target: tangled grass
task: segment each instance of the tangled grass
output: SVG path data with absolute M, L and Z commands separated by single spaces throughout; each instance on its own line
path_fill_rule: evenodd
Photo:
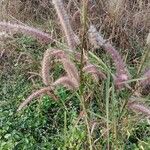
M 138 101 L 141 97 L 141 100 L 144 96 L 149 97 L 150 89 L 150 73 L 149 66 L 144 65 L 148 60 L 150 53 L 149 51 L 150 45 L 149 39 L 150 35 L 149 33 L 145 45 L 146 54 L 142 56 L 141 62 L 138 66 L 138 72 L 134 78 L 129 74 L 130 70 L 127 69 L 127 63 L 120 53 L 117 49 L 122 45 L 124 47 L 123 39 L 130 44 L 130 43 L 127 39 L 128 34 L 123 29 L 122 24 L 125 22 L 123 17 L 126 13 L 125 9 L 121 9 L 124 7 L 123 1 L 118 2 L 118 1 L 109 2 L 106 6 L 108 10 L 108 16 L 101 17 L 100 23 L 97 19 L 93 18 L 100 15 L 95 11 L 97 7 L 96 3 L 100 8 L 102 4 L 97 1 L 83 1 L 81 8 L 79 6 L 79 2 L 69 0 L 66 11 L 63 0 L 53 0 L 53 4 L 59 19 L 60 24 L 65 37 L 65 46 L 60 48 L 58 40 L 47 33 L 33 27 L 16 23 L 4 22 L 0 22 L 0 31 L 14 35 L 21 32 L 24 35 L 30 36 L 37 40 L 42 44 L 50 44 L 49 48 L 44 52 L 41 64 L 40 76 L 41 76 L 44 86 L 31 94 L 21 103 L 17 110 L 19 112 L 25 107 L 34 99 L 44 94 L 49 96 L 54 100 L 59 101 L 58 94 L 55 90 L 61 85 L 76 95 L 80 102 L 79 114 L 74 126 L 77 126 L 84 117 L 84 121 L 86 134 L 86 139 L 83 145 L 79 142 L 79 148 L 85 149 L 85 147 L 91 150 L 97 147 L 102 148 L 98 145 L 102 145 L 108 149 L 122 147 L 117 144 L 117 135 L 119 135 L 116 130 L 120 128 L 115 124 L 122 120 L 122 129 L 124 128 L 122 118 L 127 108 L 137 113 L 141 113 L 147 117 L 150 117 L 150 108 L 143 103 Z M 101 110 L 104 114 L 104 130 L 99 138 L 95 138 L 96 135 L 93 135 L 93 131 L 99 129 L 96 128 L 97 120 L 93 123 L 90 117 L 92 113 L 96 116 L 95 110 L 91 113 L 90 106 L 91 101 L 98 101 L 92 105 L 103 105 L 99 108 L 104 108 L 104 103 L 106 111 Z M 99 27 L 101 22 L 104 26 L 106 22 L 109 27 L 109 31 L 112 27 L 112 30 L 109 34 L 115 39 L 104 39 L 101 33 L 97 31 L 95 26 Z M 96 52 L 96 49 L 100 49 L 102 48 L 105 52 L 106 61 L 110 57 L 114 64 L 114 69 L 110 64 L 109 68 L 106 62 L 105 64 Z M 54 75 L 52 78 L 53 72 L 53 65 L 58 65 L 62 67 L 63 73 L 60 73 L 57 79 Z M 74 30 L 71 24 L 77 20 L 80 21 L 79 25 L 82 30 Z M 149 7 L 148 3 L 141 3 L 141 5 L 137 2 L 134 6 L 141 7 Z M 78 145 L 72 146 L 66 143 L 65 143 L 64 148 L 77 148 Z M 67 134 L 66 123 L 66 115 L 64 116 L 64 129 L 65 135 Z M 113 46 L 112 42 L 117 40 L 121 45 L 115 44 L 118 48 Z M 116 98 L 125 100 L 122 104 L 116 101 Z M 107 139 L 103 144 L 99 140 L 102 137 Z M 104 29 L 108 32 L 108 28 L 106 24 L 105 28 L 102 25 L 102 33 Z M 141 31 L 147 30 L 148 27 L 145 22 L 145 28 Z M 119 40 L 120 34 L 122 35 L 123 40 Z M 126 97 L 121 96 L 127 92 L 128 93 Z M 92 87 L 97 87 L 97 89 L 92 91 Z M 118 109 L 118 116 L 114 113 Z M 145 73 L 140 73 L 145 69 L 146 69 Z M 102 89 L 104 82 L 105 84 L 104 89 Z M 111 141 L 112 136 L 115 142 Z M 89 7 L 89 12 L 85 13 L 88 9 Z M 126 9 L 131 6 L 127 5 Z M 105 98 L 105 102 L 101 99 Z M 110 109 L 112 110 L 112 116 L 110 111 Z M 126 4 L 130 4 L 128 1 Z M 103 15 L 106 15 L 104 11 Z M 121 24 L 117 24 L 121 21 Z M 138 24 L 135 28 L 138 28 Z M 90 52 L 92 48 L 93 52 Z M 0 56 L 3 56 L 2 52 Z M 56 80 L 51 80 L 50 78 L 54 79 Z M 64 142 L 67 142 L 66 138 Z M 99 144 L 96 144 L 98 140 Z

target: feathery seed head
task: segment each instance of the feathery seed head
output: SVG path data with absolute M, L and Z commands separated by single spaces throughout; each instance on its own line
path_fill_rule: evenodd
M 74 50 L 76 47 L 79 41 L 79 39 L 75 34 L 73 31 L 73 30 L 70 24 L 69 17 L 64 7 L 64 5 L 62 1 L 63 0 L 52 0 L 53 3 L 55 8 L 61 24 L 64 31 L 65 35 L 67 39 L 68 47 L 69 45 L 70 50 Z
M 78 71 L 76 67 L 73 62 L 72 63 L 70 59 L 69 61 L 69 57 L 68 59 L 61 59 L 61 61 L 65 70 L 67 73 L 67 74 L 69 77 L 70 78 L 76 82 L 78 83 L 79 81 L 79 76 Z
M 145 95 L 150 94 L 150 68 L 149 70 L 145 72 L 143 76 L 145 79 L 140 81 L 141 91 L 142 94 Z
M 51 88 L 49 87 L 45 87 L 33 93 L 25 100 L 21 103 L 17 110 L 18 111 L 20 111 L 22 109 L 35 98 L 39 96 L 44 93 L 48 93 L 46 92 L 51 91 Z
M 139 103 L 134 101 L 135 102 L 128 102 L 127 107 L 128 105 L 128 108 L 133 110 L 134 111 L 144 113 L 142 114 L 146 115 L 150 117 L 150 108 L 147 107 L 142 104 Z
M 15 33 L 19 32 L 30 36 L 38 40 L 42 43 L 43 43 L 47 44 L 52 42 L 53 41 L 51 36 L 50 35 L 39 30 L 32 27 L 30 27 L 26 25 L 25 26 L 17 24 L 13 24 L 8 22 L 0 22 L 0 30 L 6 31 L 11 33 Z
M 42 76 L 43 82 L 45 85 L 49 85 L 50 84 L 49 77 L 50 62 L 51 59 L 55 58 L 59 59 L 57 58 L 66 58 L 66 55 L 64 51 L 57 49 L 47 49 L 44 54 L 43 60 L 42 63 Z
M 92 64 L 89 64 L 87 65 L 83 68 L 84 73 L 85 72 L 91 74 L 96 81 L 100 80 L 98 79 L 100 78 L 101 79 L 105 79 L 106 78 L 105 74 L 104 74 L 99 70 L 98 70 L 96 66 Z
M 57 86 L 61 84 L 62 85 L 65 87 L 66 87 L 71 90 L 77 89 L 79 86 L 78 82 L 76 82 L 73 80 L 71 80 L 73 79 L 68 76 L 63 76 L 65 77 L 62 77 L 56 80 L 52 85 L 53 86 Z
M 121 56 L 115 48 L 108 42 L 105 41 L 107 40 L 104 40 L 102 36 L 97 32 L 96 28 L 92 25 L 91 24 L 89 31 L 89 40 L 91 43 L 92 44 L 97 48 L 101 46 L 102 46 L 107 53 L 112 57 L 112 59 L 114 62 L 116 68 L 115 83 L 116 87 L 119 89 L 121 89 L 124 85 L 123 81 L 124 81 L 128 80 L 128 76 L 127 71 L 125 67 L 126 66 Z
M 145 79 L 140 81 L 140 83 L 143 87 L 144 86 L 148 84 L 150 84 L 150 69 L 148 70 L 144 73 L 143 77 L 147 78 Z
M 106 42 L 105 41 L 99 34 L 96 29 L 93 25 L 90 25 L 90 27 L 88 31 L 89 39 L 90 43 L 96 48 L 100 48 L 100 46 L 104 46 L 102 45 Z

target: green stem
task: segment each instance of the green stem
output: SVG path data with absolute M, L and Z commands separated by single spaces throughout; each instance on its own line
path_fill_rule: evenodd
M 80 98 L 83 110 L 84 114 L 84 117 L 87 128 L 88 135 L 89 149 L 92 150 L 92 139 L 90 131 L 90 126 L 88 120 L 88 116 L 85 105 L 84 101 L 84 97 L 82 95 Z
M 146 51 L 141 60 L 140 65 L 138 69 L 137 76 L 139 75 L 142 70 L 143 67 L 145 62 L 147 61 L 147 58 L 150 58 L 150 47 L 149 46 L 145 48 L 145 52 Z
M 87 128 L 88 138 L 89 145 L 89 149 L 92 150 L 92 142 L 91 137 L 90 128 L 88 120 L 88 115 L 86 109 L 85 101 L 83 96 L 84 84 L 83 70 L 84 64 L 84 53 L 87 52 L 87 30 L 88 30 L 87 26 L 88 16 L 87 17 L 88 8 L 87 10 L 88 4 L 88 0 L 82 0 L 83 7 L 82 8 L 82 34 L 81 49 L 81 58 L 80 63 L 81 61 L 80 72 L 80 89 L 79 87 L 80 93 L 80 99 L 84 114 L 84 117 Z
M 80 88 L 82 94 L 83 92 L 83 82 L 84 84 L 83 79 L 83 74 L 84 60 L 84 52 L 88 51 L 87 50 L 87 44 L 86 40 L 87 36 L 86 37 L 87 31 L 87 24 L 86 26 L 87 22 L 87 10 L 88 0 L 83 0 L 82 3 L 83 3 L 82 14 L 82 19 L 81 17 L 82 21 L 81 19 L 82 23 L 82 27 L 83 27 L 82 31 L 82 35 L 81 48 L 81 58 L 80 62 L 81 60 L 80 75 L 80 82 L 81 86 Z
M 107 125 L 106 123 L 107 127 L 107 150 L 109 150 L 110 144 L 109 135 L 110 137 L 109 133 L 110 135 L 109 130 L 110 130 L 109 127 L 109 105 L 110 91 L 110 75 L 108 72 L 107 78 L 108 76 L 106 84 L 106 111 Z

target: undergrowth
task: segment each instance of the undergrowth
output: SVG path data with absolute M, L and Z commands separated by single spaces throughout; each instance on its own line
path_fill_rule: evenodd
M 84 0 L 80 3 L 76 1 L 69 1 L 68 5 L 61 0 L 53 0 L 53 5 L 48 3 L 47 8 L 41 1 L 27 3 L 24 7 L 28 4 L 35 9 L 36 5 L 43 13 L 39 16 L 40 20 L 36 19 L 41 24 L 41 19 L 43 15 L 48 19 L 50 20 L 49 33 L 45 33 L 39 29 L 22 24 L 19 20 L 17 23 L 4 22 L 0 22 L 1 37 L 0 68 L 0 119 L 0 149 L 5 150 L 18 149 L 34 149 L 53 149 L 72 149 L 83 150 L 87 149 L 94 150 L 104 149 L 129 150 L 146 150 L 150 149 L 150 102 L 150 87 L 150 72 L 149 68 L 150 44 L 149 34 L 147 39 L 143 45 L 145 36 L 142 42 L 134 41 L 134 34 L 128 41 L 125 37 L 131 34 L 131 30 L 125 36 L 122 26 L 123 21 L 120 22 L 120 15 L 127 15 L 125 10 L 121 11 L 121 3 L 117 3 L 117 7 L 113 13 L 113 9 L 115 5 L 111 3 L 105 4 L 103 10 L 99 1 L 90 1 Z M 55 26 L 55 21 L 53 17 L 46 17 L 43 11 L 43 6 L 45 11 L 52 10 L 49 14 L 57 13 L 65 38 L 60 34 L 58 26 Z M 97 18 L 94 19 L 95 15 L 98 17 L 102 12 L 97 12 L 97 6 L 103 11 L 109 8 L 108 15 L 99 22 Z M 142 6 L 147 8 L 147 3 L 135 3 L 135 7 Z M 100 24 L 108 24 L 104 27 L 102 26 L 99 32 L 95 27 L 99 28 Z M 78 23 L 78 29 L 74 29 L 73 23 Z M 109 40 L 102 37 L 101 32 L 107 37 L 110 35 Z M 142 29 L 143 33 L 148 27 L 145 22 L 145 29 Z M 129 52 L 124 46 L 128 43 Z M 134 32 L 139 28 L 136 25 Z M 126 5 L 126 11 L 130 6 Z M 125 39 L 124 42 L 119 36 Z M 63 5 L 67 6 L 66 10 Z M 130 52 L 134 49 L 137 51 Z M 9 9 L 9 4 L 6 8 Z M 27 12 L 32 12 L 31 9 Z M 141 40 L 142 34 L 139 37 Z M 53 10 L 54 5 L 55 11 Z

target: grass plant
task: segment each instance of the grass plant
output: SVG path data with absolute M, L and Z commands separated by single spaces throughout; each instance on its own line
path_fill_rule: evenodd
M 142 15 L 147 19 L 147 10 L 149 6 L 149 2 L 139 1 L 116 1 L 118 0 L 97 1 L 83 0 L 79 2 L 75 0 L 54 0 L 50 3 L 46 1 L 20 1 L 18 7 L 25 3 L 25 7 L 29 6 L 41 10 L 45 8 L 52 17 L 46 17 L 55 26 L 50 26 L 48 31 L 37 29 L 33 24 L 31 28 L 26 23 L 22 24 L 21 19 L 16 22 L 12 21 L 11 10 L 8 11 L 5 21 L 0 20 L 0 30 L 4 36 L 0 37 L 0 108 L 0 116 L 1 120 L 0 125 L 0 150 L 23 149 L 40 149 L 44 150 L 51 149 L 60 149 L 94 150 L 105 149 L 109 150 L 113 149 L 118 150 L 146 150 L 150 149 L 150 93 L 150 77 L 149 62 L 150 34 L 147 34 L 149 23 L 145 20 L 138 20 Z M 6 8 L 5 3 L 0 3 L 5 11 L 11 8 L 12 2 L 8 2 Z M 41 24 L 42 16 L 46 13 L 41 13 L 39 20 L 32 17 L 32 22 Z M 58 16 L 58 20 L 53 18 L 54 12 Z M 134 24 L 130 17 L 134 14 Z M 73 23 L 79 25 L 74 28 Z M 19 18 L 16 13 L 15 20 Z M 3 10 L 3 19 L 5 15 Z M 15 4 L 19 1 L 15 0 Z

